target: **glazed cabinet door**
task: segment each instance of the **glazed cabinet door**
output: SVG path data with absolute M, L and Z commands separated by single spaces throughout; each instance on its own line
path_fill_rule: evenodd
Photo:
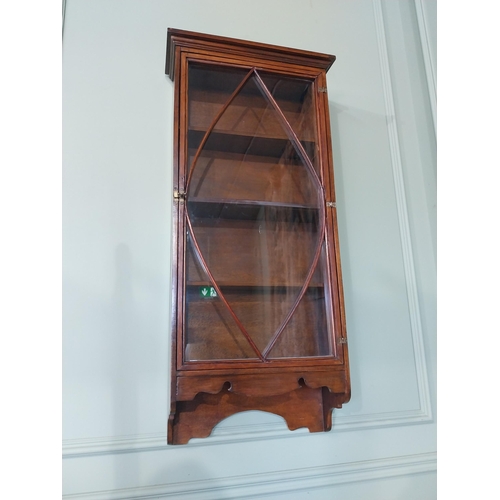
M 183 281 L 179 283 L 183 314 L 178 344 L 178 364 L 201 366 L 208 363 L 261 364 L 280 360 L 330 358 L 337 356 L 334 340 L 339 321 L 332 305 L 331 271 L 327 256 L 333 249 L 327 248 L 326 203 L 320 157 L 319 126 L 316 80 L 245 67 L 186 58 L 182 70 L 184 77 L 180 114 L 184 117 L 180 145 L 185 161 L 180 166 L 180 177 L 185 182 L 179 189 L 182 224 L 185 229 Z

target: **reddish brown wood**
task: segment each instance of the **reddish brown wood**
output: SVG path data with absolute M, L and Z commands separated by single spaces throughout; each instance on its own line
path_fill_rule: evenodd
M 195 51 L 205 49 L 212 53 L 222 53 L 231 55 L 247 57 L 251 56 L 258 57 L 278 62 L 289 62 L 296 65 L 304 65 L 308 67 L 321 68 L 326 72 L 337 58 L 333 55 L 329 55 L 303 50 L 286 48 L 278 46 L 224 37 L 169 28 L 167 35 L 167 47 L 166 72 L 172 79 L 175 72 L 176 59 L 174 55 L 176 47 L 191 48 Z
M 294 430 L 301 428 L 307 428 L 311 433 L 331 430 L 331 409 L 341 406 L 336 394 L 332 394 L 328 389 L 324 388 L 311 389 L 304 384 L 286 393 L 267 397 L 236 394 L 229 390 L 229 384 L 226 384 L 218 394 L 202 393 L 198 394 L 193 400 L 177 403 L 177 414 L 171 419 L 169 435 L 172 435 L 172 444 L 185 444 L 192 438 L 203 438 L 210 435 L 215 425 L 224 419 L 238 412 L 252 410 L 266 411 L 280 416 L 284 418 L 289 429 Z
M 283 416 L 291 430 L 305 426 L 312 432 L 331 430 L 331 410 L 350 400 L 350 385 L 335 209 L 325 208 L 325 201 L 334 200 L 331 144 L 326 93 L 317 94 L 319 88 L 326 86 L 325 72 L 335 60 L 334 56 L 220 37 L 169 29 L 166 71 L 175 82 L 174 189 L 189 196 L 175 201 L 173 285 L 171 406 L 168 422 L 168 443 L 185 444 L 193 437 L 206 437 L 219 421 L 242 410 L 264 410 Z M 235 87 L 219 78 L 212 88 L 209 79 L 221 69 L 237 68 L 247 74 Z M 196 297 L 198 286 L 214 286 L 218 297 L 211 302 Z M 202 72 L 189 83 L 191 64 Z M 245 83 L 252 77 L 260 96 Z M 302 91 L 299 82 L 305 82 L 306 95 Z
M 195 196 L 206 199 L 220 199 L 261 200 L 262 194 L 266 194 L 267 199 L 276 203 L 293 202 L 298 205 L 305 204 L 311 195 L 311 187 L 307 180 L 307 173 L 301 165 L 285 165 L 268 156 L 247 155 L 243 164 L 242 160 L 244 155 L 240 153 L 221 152 L 217 157 L 206 154 L 198 158 L 198 167 L 194 172 L 191 182 L 192 202 Z M 236 178 L 231 192 L 226 192 L 224 182 L 230 174 Z M 235 174 L 233 166 L 236 162 L 241 165 Z M 276 181 L 279 177 L 281 190 L 276 190 Z M 268 172 L 268 176 L 261 175 L 263 171 Z M 301 186 L 301 190 L 293 189 L 297 186 Z M 287 182 L 288 186 L 283 186 L 283 182 Z M 285 170 L 288 176 L 283 175 Z
M 282 371 L 271 376 L 266 373 L 248 375 L 247 373 L 233 374 L 229 379 L 223 375 L 197 375 L 190 377 L 182 375 L 178 377 L 176 391 L 178 399 L 184 401 L 189 401 L 195 398 L 198 394 L 203 393 L 215 394 L 220 392 L 226 383 L 231 393 L 252 396 L 260 396 L 264 397 L 281 395 L 305 385 L 314 390 L 325 386 L 331 393 L 344 394 L 347 385 L 344 373 L 339 371 L 327 370 L 313 372 L 306 369 L 296 369 L 292 371 Z
M 340 254 L 340 249 L 338 233 L 337 212 L 337 208 L 333 207 L 330 212 L 331 219 L 327 221 L 327 232 L 328 248 L 333 254 L 328 260 L 331 273 L 330 283 L 337 288 L 332 295 L 336 317 L 335 338 L 335 344 L 336 352 L 340 356 L 345 357 L 346 363 L 346 373 L 349 378 L 348 347 L 347 343 L 340 345 L 338 343 L 342 337 L 346 338 L 346 325 Z M 331 126 L 330 122 L 328 101 L 326 93 L 321 93 L 319 99 L 321 100 L 318 112 L 321 122 L 321 126 L 324 131 L 320 136 L 324 142 L 322 148 L 324 156 L 324 171 L 326 176 L 325 185 L 327 192 L 328 200 L 335 202 L 336 199 L 335 194 L 334 171 L 331 135 Z M 318 84 L 326 88 L 326 74 L 322 74 L 318 79 Z M 346 402 L 350 399 L 350 385 L 347 392 L 349 397 Z

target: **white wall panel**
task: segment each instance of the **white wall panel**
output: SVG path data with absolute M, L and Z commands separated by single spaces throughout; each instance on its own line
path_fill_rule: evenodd
M 432 22 L 426 22 L 427 42 L 422 46 L 422 4 L 415 0 L 308 0 L 233 2 L 226 0 L 66 0 L 63 55 L 63 328 L 63 492 L 72 499 L 179 498 L 304 498 L 358 498 L 383 499 L 431 499 L 435 497 L 435 140 L 427 60 L 433 52 Z M 337 60 L 328 74 L 329 97 L 352 383 L 352 401 L 334 413 L 334 428 L 330 433 L 310 434 L 305 430 L 289 432 L 282 418 L 256 411 L 236 415 L 219 424 L 211 437 L 178 447 L 167 446 L 165 432 L 168 409 L 171 230 L 173 84 L 164 74 L 166 32 L 167 26 L 336 54 Z M 426 19 L 432 19 L 436 2 L 425 2 Z
M 431 107 L 435 133 L 437 124 L 437 10 L 435 1 L 415 0 L 415 6 L 423 58 L 425 67 L 429 96 L 429 103 Z

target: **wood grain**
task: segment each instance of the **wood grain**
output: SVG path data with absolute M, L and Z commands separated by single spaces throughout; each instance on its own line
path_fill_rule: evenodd
M 331 410 L 350 400 L 350 385 L 346 343 L 339 344 L 346 337 L 336 213 L 325 210 L 325 201 L 334 200 L 331 145 L 325 75 L 335 56 L 184 31 L 168 29 L 166 71 L 175 81 L 174 148 L 174 188 L 184 196 L 175 202 L 173 283 L 171 404 L 168 425 L 168 443 L 186 443 L 193 437 L 207 437 L 216 424 L 231 414 L 252 409 L 272 412 L 285 418 L 290 429 L 307 427 L 312 433 L 331 429 Z M 215 286 L 219 296 L 208 299 L 200 294 L 200 286 Z

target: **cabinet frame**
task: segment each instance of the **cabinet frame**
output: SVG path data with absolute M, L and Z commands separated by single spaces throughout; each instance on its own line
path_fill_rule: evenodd
M 297 413 L 297 394 L 318 402 L 318 408 L 312 419 L 302 418 L 311 431 L 331 429 L 331 408 L 338 407 L 350 400 L 350 384 L 347 343 L 334 186 L 332 154 L 326 85 L 326 72 L 334 61 L 335 56 L 177 30 L 169 29 L 167 40 L 167 59 L 166 72 L 175 83 L 173 188 L 175 193 L 185 193 L 188 173 L 188 64 L 195 64 L 253 70 L 312 81 L 313 89 L 317 137 L 319 175 L 325 201 L 329 206 L 325 207 L 324 247 L 326 254 L 327 277 L 326 284 L 330 290 L 333 323 L 332 354 L 327 356 L 274 358 L 265 361 L 252 359 L 193 361 L 184 360 L 185 318 L 187 205 L 179 194 L 173 201 L 173 230 L 171 392 L 171 408 L 168 430 L 168 442 L 175 444 L 185 443 L 192 437 L 203 437 L 209 434 L 212 428 L 229 410 L 209 415 L 202 412 L 193 419 L 201 400 L 214 402 L 222 408 L 224 399 L 228 394 L 235 402 L 240 395 L 253 400 L 253 408 L 282 414 L 290 428 L 295 428 L 293 412 Z M 272 400 L 287 394 L 291 402 L 283 413 Z M 241 411 L 248 409 L 243 402 Z

